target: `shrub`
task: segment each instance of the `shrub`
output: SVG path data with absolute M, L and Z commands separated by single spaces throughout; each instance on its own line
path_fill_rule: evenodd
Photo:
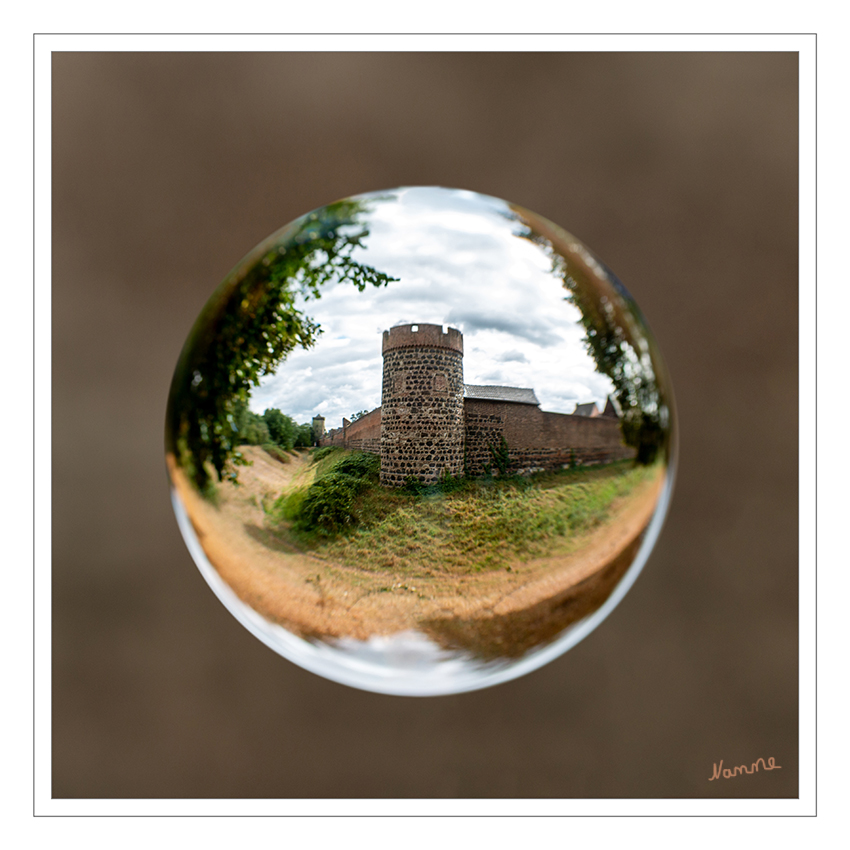
M 298 427 L 291 417 L 284 414 L 277 408 L 267 408 L 263 413 L 262 417 L 267 427 L 271 441 L 279 445 L 285 449 L 290 449 L 294 447 Z
M 333 471 L 318 479 L 308 488 L 297 511 L 296 525 L 300 530 L 315 531 L 326 534 L 333 534 L 354 523 L 355 519 L 352 513 L 354 499 L 363 486 L 363 481 L 350 475 Z
M 318 461 L 322 460 L 335 453 L 343 451 L 341 447 L 335 446 L 325 446 L 327 447 L 320 448 L 313 452 L 311 459 L 312 463 L 317 463 Z
M 209 502 L 214 506 L 218 507 L 220 500 L 220 496 L 218 487 L 210 475 L 205 485 L 200 491 L 203 498 Z
M 310 423 L 305 423 L 298 426 L 293 448 L 309 448 L 313 443 L 312 427 Z
M 405 480 L 402 490 L 410 495 L 419 496 L 426 492 L 429 489 L 427 485 L 414 476 L 408 476 Z
M 308 493 L 308 489 L 306 488 L 291 492 L 278 498 L 274 504 L 273 509 L 273 514 L 279 518 L 291 521 L 297 520 L 302 505 Z
M 319 464 L 316 478 L 309 487 L 288 494 L 279 498 L 275 504 L 275 513 L 281 518 L 293 522 L 296 529 L 303 532 L 317 532 L 327 536 L 352 526 L 357 522 L 353 507 L 355 498 L 366 488 L 377 483 L 380 467 L 379 456 L 358 452 L 347 452 L 338 447 L 326 447 L 313 453 L 313 461 Z
M 262 445 L 270 441 L 270 436 L 268 428 L 263 418 L 244 407 L 238 413 L 238 417 L 237 421 L 239 442 L 245 444 L 258 445 Z
M 345 456 L 338 462 L 334 464 L 333 471 L 335 473 L 350 475 L 356 478 L 371 479 L 376 479 L 380 471 L 380 460 L 379 456 L 373 454 L 356 452 Z
M 453 476 L 445 469 L 440 477 L 439 481 L 437 485 L 439 492 L 446 494 L 452 493 L 467 489 L 470 483 L 468 478 L 462 475 Z

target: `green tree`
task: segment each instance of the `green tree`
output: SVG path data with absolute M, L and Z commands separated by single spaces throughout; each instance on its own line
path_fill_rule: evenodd
M 271 440 L 280 446 L 288 450 L 293 448 L 295 443 L 296 434 L 298 427 L 292 418 L 284 414 L 278 408 L 269 408 L 264 411 L 263 418 L 268 428 Z
M 518 213 L 514 219 L 522 225 L 515 235 L 539 246 L 551 260 L 551 273 L 561 280 L 568 293 L 564 298 L 578 309 L 585 332 L 583 341 L 598 370 L 611 380 L 622 412 L 621 425 L 624 442 L 636 449 L 638 463 L 651 464 L 667 441 L 669 411 L 660 389 L 652 351 L 644 320 L 633 300 L 613 273 L 593 257 L 593 263 L 601 269 L 611 285 L 609 295 L 599 293 L 599 285 L 588 270 L 578 263 L 570 261 L 557 251 L 550 239 L 531 226 Z
M 313 442 L 313 432 L 311 423 L 303 423 L 297 427 L 294 447 L 302 447 L 306 448 L 312 446 Z
M 247 405 L 242 403 L 235 405 L 237 429 L 237 444 L 263 445 L 269 442 L 270 434 L 267 424 L 262 417 L 250 411 Z
M 366 206 L 358 200 L 343 200 L 301 218 L 268 239 L 232 271 L 207 304 L 195 324 L 178 361 L 169 398 L 167 447 L 199 489 L 204 490 L 209 478 L 207 464 L 211 465 L 220 479 L 237 476 L 228 462 L 241 465 L 247 462 L 238 451 L 239 425 L 236 418 L 240 405 L 247 405 L 251 388 L 259 385 L 262 377 L 273 372 L 295 347 L 312 348 L 322 329 L 295 304 L 299 296 L 308 301 L 320 298 L 322 287 L 331 282 L 350 282 L 362 292 L 369 286 L 381 287 L 396 279 L 352 258 L 354 248 L 363 248 L 369 230 L 361 220 Z

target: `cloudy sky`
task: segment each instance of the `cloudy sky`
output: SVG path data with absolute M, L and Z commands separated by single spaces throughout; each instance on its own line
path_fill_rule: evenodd
M 343 417 L 381 404 L 382 331 L 401 323 L 435 323 L 460 329 L 464 336 L 464 383 L 534 388 L 543 410 L 572 413 L 576 404 L 595 400 L 601 409 L 613 388 L 607 376 L 598 374 L 581 341 L 583 333 L 576 308 L 564 301 L 565 289 L 549 272 L 550 262 L 540 249 L 512 234 L 517 225 L 502 216 L 509 209 L 503 201 L 469 192 L 436 188 L 410 188 L 380 195 L 387 200 L 373 201 L 364 219 L 370 230 L 363 250 L 355 249 L 354 258 L 400 280 L 380 289 L 370 288 L 361 293 L 350 283 L 327 286 L 320 300 L 298 305 L 324 329 L 313 349 L 296 351 L 252 393 L 251 408 L 260 413 L 268 407 L 277 407 L 301 423 L 323 414 L 328 428 L 339 427 Z

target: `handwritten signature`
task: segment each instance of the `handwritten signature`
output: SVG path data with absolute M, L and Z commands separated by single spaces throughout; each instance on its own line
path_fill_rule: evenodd
M 766 764 L 763 758 L 757 759 L 748 769 L 746 765 L 736 766 L 732 768 L 723 768 L 723 760 L 718 764 L 714 762 L 713 769 L 713 775 L 709 777 L 709 781 L 721 778 L 732 778 L 744 774 L 751 774 L 759 771 L 759 763 L 761 763 L 763 769 L 768 771 L 782 768 L 776 764 L 774 757 L 769 757 Z

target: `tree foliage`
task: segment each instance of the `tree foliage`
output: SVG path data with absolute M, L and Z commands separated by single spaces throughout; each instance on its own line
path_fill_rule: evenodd
M 294 447 L 298 448 L 301 447 L 306 448 L 313 445 L 313 434 L 312 425 L 309 423 L 303 423 L 297 427 Z
M 298 426 L 292 418 L 284 414 L 277 408 L 269 408 L 264 411 L 263 418 L 267 426 L 271 440 L 278 445 L 288 450 L 294 447 Z
M 209 478 L 208 463 L 220 478 L 237 476 L 232 464 L 247 463 L 238 450 L 240 427 L 237 417 L 247 405 L 251 388 L 259 385 L 262 378 L 273 372 L 294 348 L 312 348 L 322 329 L 296 305 L 299 298 L 306 302 L 320 298 L 322 287 L 330 283 L 351 283 L 363 292 L 367 286 L 381 287 L 396 279 L 352 258 L 355 248 L 363 249 L 369 230 L 361 220 L 365 208 L 362 201 L 343 200 L 301 218 L 258 247 L 228 277 L 207 304 L 195 324 L 178 362 L 168 403 L 169 449 L 199 489 L 204 489 Z
M 264 418 L 250 411 L 247 405 L 241 402 L 234 405 L 238 436 L 236 440 L 237 444 L 263 445 L 269 442 L 271 438 L 269 430 Z
M 516 234 L 541 248 L 551 260 L 551 273 L 560 279 L 567 292 L 565 300 L 577 307 L 585 333 L 582 341 L 599 371 L 609 377 L 614 386 L 616 397 L 622 411 L 621 426 L 624 442 L 636 449 L 638 463 L 651 464 L 667 441 L 669 411 L 660 389 L 650 343 L 643 319 L 633 301 L 617 278 L 597 260 L 592 260 L 604 273 L 611 285 L 609 295 L 600 294 L 598 285 L 580 264 L 568 261 L 553 245 L 550 239 L 534 230 L 518 217 L 523 227 Z
M 300 447 L 310 447 L 312 443 L 312 427 L 310 423 L 306 423 L 299 425 L 289 416 L 282 413 L 278 408 L 269 408 L 264 411 L 262 418 L 268 428 L 271 440 L 278 445 L 287 450 Z

